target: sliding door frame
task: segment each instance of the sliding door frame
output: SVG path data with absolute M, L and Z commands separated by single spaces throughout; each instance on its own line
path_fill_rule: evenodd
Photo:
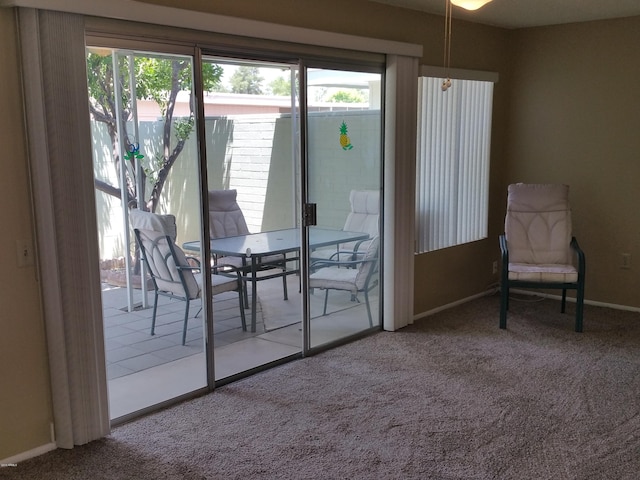
M 131 41 L 162 52 L 187 54 L 197 59 L 199 49 L 232 52 L 285 52 L 288 57 L 294 52 L 302 57 L 382 62 L 386 64 L 385 127 L 385 268 L 384 329 L 395 330 L 413 321 L 413 197 L 401 195 L 415 178 L 415 96 L 411 90 L 417 83 L 417 64 L 423 48 L 415 45 L 299 29 L 292 31 L 295 43 L 250 37 L 256 22 L 236 20 L 244 37 L 210 32 L 202 17 L 216 16 L 178 10 L 180 21 L 175 23 L 170 11 L 145 3 L 142 10 L 128 17 L 157 24 L 94 17 L 94 3 L 78 3 L 73 9 L 66 4 L 58 13 L 46 9 L 54 7 L 48 2 L 16 0 L 13 4 L 18 7 L 30 165 L 37 236 L 39 271 L 42 279 L 43 313 L 47 331 L 54 418 L 58 447 L 69 448 L 100 438 L 109 432 L 104 364 L 104 334 L 101 328 L 99 278 L 96 257 L 97 247 L 94 191 L 86 187 L 92 183 L 92 172 L 84 167 L 78 178 L 65 180 L 75 167 L 91 156 L 90 133 L 78 140 L 79 132 L 87 132 L 86 68 L 77 67 L 85 62 L 85 42 L 93 43 L 101 38 L 116 49 Z M 113 13 L 99 13 L 116 18 L 123 11 L 118 0 L 99 1 L 100 6 Z M 187 17 L 202 27 L 198 31 L 168 26 L 183 23 Z M 70 181 L 86 183 L 79 191 L 80 198 L 68 196 Z M 361 46 L 361 51 L 324 47 L 320 44 Z M 78 329 L 90 335 L 90 342 L 77 333 Z M 201 391 L 213 390 L 215 383 L 209 378 L 210 385 Z M 61 45 L 71 45 L 70 49 L 61 51 Z M 61 100 L 53 101 L 59 91 Z M 75 211 L 73 219 L 66 214 Z M 211 312 L 210 302 L 204 306 Z M 371 53 L 372 47 L 381 53 Z

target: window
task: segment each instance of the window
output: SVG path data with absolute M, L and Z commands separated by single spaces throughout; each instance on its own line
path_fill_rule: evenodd
M 422 76 L 419 78 L 418 109 L 416 224 L 416 247 L 418 253 L 428 252 L 482 239 L 487 237 L 490 142 L 492 111 L 493 81 L 458 79 L 452 80 L 452 86 L 447 91 L 442 91 L 442 77 Z

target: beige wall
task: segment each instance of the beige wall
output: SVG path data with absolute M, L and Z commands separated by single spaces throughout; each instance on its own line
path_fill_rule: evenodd
M 34 238 L 23 120 L 22 100 L 20 96 L 20 73 L 17 60 L 16 30 L 12 11 L 0 8 L 0 110 L 0 163 L 2 171 L 0 175 L 0 201 L 4 234 L 0 236 L 0 263 L 1 267 L 0 295 L 0 460 L 50 442 L 49 425 L 51 421 L 50 394 L 44 327 L 41 311 L 37 272 L 34 266 L 18 267 L 16 241 L 25 241 L 30 245 L 34 245 Z
M 570 185 L 574 230 L 587 259 L 586 300 L 640 307 L 640 216 L 637 209 L 640 204 L 640 17 L 626 19 L 522 30 L 514 33 L 514 68 L 513 91 L 509 114 L 508 182 L 556 182 Z M 620 268 L 622 252 L 632 254 L 632 268 L 627 270 Z
M 511 181 L 564 181 L 571 184 L 576 230 L 588 257 L 587 299 L 639 307 L 637 270 L 622 271 L 617 266 L 618 252 L 627 251 L 639 262 L 638 241 L 638 191 L 632 181 L 639 178 L 637 155 L 640 129 L 637 48 L 640 43 L 640 19 L 625 20 L 519 31 L 510 31 L 458 22 L 453 27 L 452 67 L 497 71 L 501 78 L 495 89 L 491 166 L 489 239 L 416 257 L 416 315 L 483 291 L 498 280 L 491 272 L 491 263 L 498 258 L 497 237 L 502 231 L 506 185 Z M 0 367 L 3 384 L 0 395 L 0 459 L 37 447 L 49 441 L 50 401 L 43 323 L 34 268 L 16 268 L 15 240 L 33 238 L 15 35 L 15 24 L 11 10 L 0 9 L 0 112 L 0 142 L 3 154 L 0 190 L 6 234 L 0 237 L 0 253 L 2 260 Z M 360 0 L 274 0 L 270 1 L 146 0 L 155 3 L 331 31 L 423 44 L 425 64 L 441 65 L 443 22 L 440 18 Z

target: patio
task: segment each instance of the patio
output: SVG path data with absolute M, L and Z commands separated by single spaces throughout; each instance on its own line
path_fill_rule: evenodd
M 106 357 L 110 404 L 110 417 L 114 419 L 206 386 L 206 365 L 204 351 L 202 313 L 195 317 L 199 309 L 199 303 L 194 301 L 190 311 L 186 344 L 181 343 L 185 302 L 159 297 L 155 336 L 150 335 L 153 293 L 149 292 L 149 308 L 127 312 L 126 289 L 103 284 L 102 290 Z M 289 276 L 289 300 L 283 301 L 281 279 L 275 279 L 259 282 L 255 333 L 242 331 L 236 293 L 230 292 L 214 296 L 214 356 L 216 381 L 299 353 L 302 345 L 301 316 L 301 299 L 298 276 Z M 334 291 L 329 296 L 329 315 L 322 316 L 323 291 L 311 295 L 312 331 L 312 345 L 319 345 L 366 329 L 368 322 L 364 303 L 351 302 L 349 293 Z M 372 295 L 372 307 L 377 315 L 377 290 Z M 140 301 L 140 290 L 135 290 L 134 298 Z

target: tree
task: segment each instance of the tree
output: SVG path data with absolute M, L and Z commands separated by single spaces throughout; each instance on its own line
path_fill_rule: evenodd
M 345 91 L 342 90 L 335 93 L 329 97 L 328 102 L 343 103 L 363 103 L 366 101 L 365 97 L 361 92 Z
M 125 168 L 126 204 L 131 208 L 136 206 L 155 212 L 168 175 L 183 149 L 194 128 L 194 103 L 191 98 L 192 74 L 190 59 L 134 56 L 132 66 L 129 57 L 116 55 L 119 75 L 115 79 L 113 56 L 94 53 L 87 53 L 88 84 L 91 114 L 94 120 L 105 124 L 111 141 L 113 160 L 118 173 Z M 136 100 L 154 100 L 160 108 L 163 119 L 162 143 L 155 158 L 148 159 L 140 179 L 136 178 L 136 147 L 127 133 L 127 122 L 132 119 L 132 98 L 128 84 L 130 66 L 134 69 Z M 203 63 L 203 81 L 205 90 L 211 90 L 219 83 L 223 72 L 222 67 L 209 63 Z M 182 91 L 190 92 L 188 117 L 173 118 L 178 94 Z M 95 179 L 95 187 L 104 193 L 121 198 L 120 185 L 111 185 L 102 180 Z M 119 126 L 114 81 L 119 87 L 122 107 Z M 127 154 L 121 159 L 118 141 L 118 131 L 122 132 L 122 138 Z M 151 191 L 147 199 L 145 190 L 146 181 L 151 179 Z M 137 206 L 137 193 L 146 201 L 144 206 Z M 142 192 L 137 192 L 138 184 L 142 186 Z
M 257 67 L 240 66 L 233 74 L 230 79 L 231 89 L 232 93 L 246 94 L 261 95 L 262 93 L 261 84 L 264 79 L 259 75 L 259 71 Z
M 269 87 L 270 90 L 273 95 L 284 96 L 291 96 L 291 80 L 283 77 L 279 77 L 270 82 Z

